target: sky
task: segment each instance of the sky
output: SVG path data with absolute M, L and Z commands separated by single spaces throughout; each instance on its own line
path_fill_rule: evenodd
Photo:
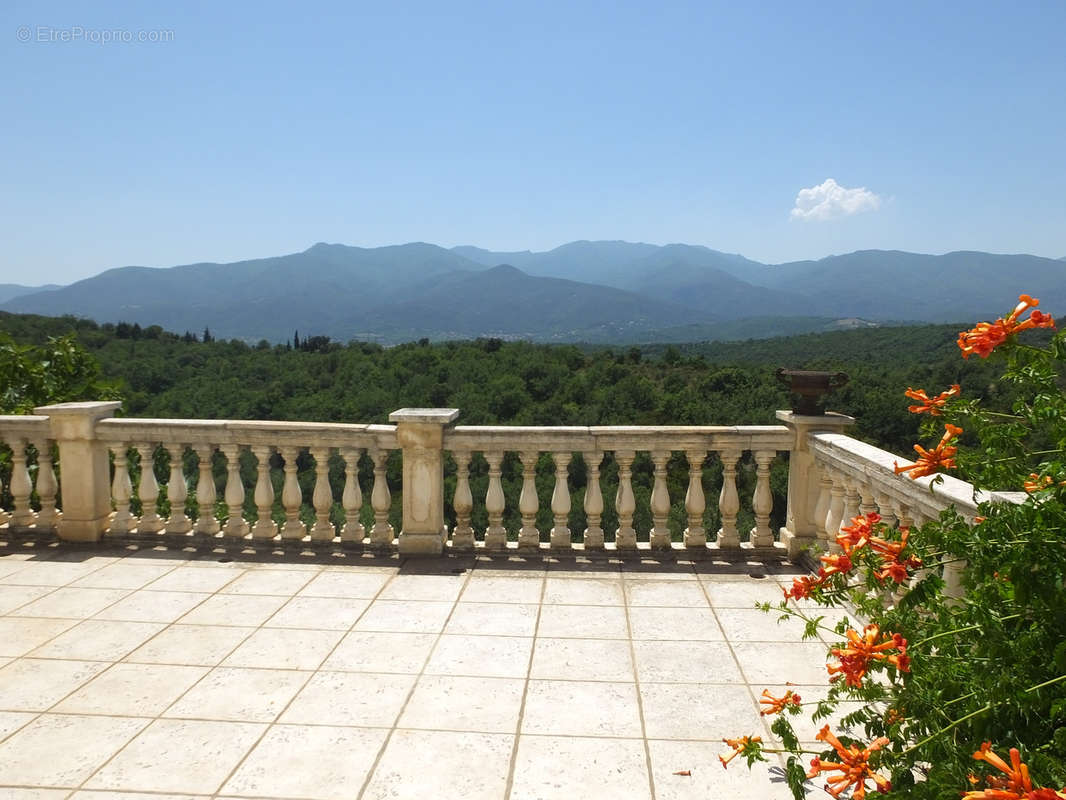
M 116 266 L 222 262 L 298 252 L 322 240 L 366 247 L 417 241 L 505 250 L 546 250 L 577 238 L 699 244 L 772 264 L 873 248 L 935 253 L 966 249 L 1066 257 L 1066 50 L 1066 2 L 642 2 L 329 2 L 7 2 L 0 9 L 0 108 L 0 283 L 68 283 Z

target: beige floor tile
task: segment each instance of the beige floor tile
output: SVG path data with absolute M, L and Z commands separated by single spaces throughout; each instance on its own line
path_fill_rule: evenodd
M 599 578 L 620 580 L 624 563 L 618 557 L 576 558 L 561 557 L 554 558 L 545 559 L 548 578 Z
M 530 677 L 539 679 L 625 681 L 634 681 L 634 673 L 629 641 L 622 640 L 595 640 L 548 638 L 538 638 L 535 643 Z
M 519 740 L 514 768 L 513 786 L 508 800 L 649 800 L 651 796 L 644 742 L 637 740 L 584 738 L 522 735 Z
M 182 624 L 248 626 L 259 626 L 268 619 L 286 602 L 285 597 L 257 595 L 232 595 L 215 594 L 178 620 Z
M 515 554 L 490 554 L 482 551 L 475 558 L 473 577 L 506 577 L 543 578 L 547 569 L 543 559 L 538 556 L 528 557 Z
M 550 605 L 543 605 L 541 609 L 540 619 L 537 632 L 539 636 L 559 638 L 599 638 L 622 639 L 628 638 L 629 632 L 624 608 L 611 606 Z
M 54 708 L 57 713 L 155 717 L 162 713 L 165 709 L 208 672 L 206 667 L 119 663 L 115 664 L 69 696 Z
M 85 577 L 107 564 L 101 563 L 57 562 L 49 561 L 34 561 L 0 579 L 4 584 L 51 586 L 55 587 L 62 586 Z
M 521 678 L 527 675 L 533 641 L 531 637 L 456 635 L 443 634 L 425 668 L 426 674 Z
M 80 790 L 70 796 L 70 800 L 204 800 L 194 795 L 118 792 L 93 790 Z
M 345 636 L 322 666 L 325 670 L 366 672 L 417 673 L 421 671 L 438 637 L 434 634 L 402 633 L 355 631 Z
M 725 638 L 710 608 L 674 608 L 630 607 L 628 610 L 633 640 L 678 640 L 701 641 L 720 641 Z
M 125 661 L 148 663 L 166 663 L 182 665 L 216 666 L 254 631 L 252 627 L 239 627 L 184 625 L 175 625 L 167 628 L 126 657 Z
M 20 657 L 77 624 L 77 620 L 8 617 L 0 619 L 0 656 L 11 657 Z
M 184 720 L 157 720 L 142 732 L 86 783 L 84 788 L 202 794 L 214 793 L 241 759 L 248 753 L 266 728 L 264 724 Z
M 783 586 L 770 578 L 760 580 L 750 579 L 743 581 L 704 581 L 706 589 L 711 599 L 711 604 L 717 608 L 733 608 L 752 609 L 756 603 L 768 602 L 775 605 L 783 600 Z
M 349 598 L 293 597 L 263 625 L 266 627 L 315 629 L 348 631 L 371 602 L 367 599 Z
M 100 716 L 79 716 L 46 714 L 41 716 L 0 744 L 0 784 L 13 784 L 61 787 L 76 787 L 120 749 L 146 725 L 149 720 Z
M 821 642 L 770 643 L 748 642 L 735 642 L 732 646 L 743 673 L 749 683 L 760 685 L 759 693 L 763 685 L 770 686 L 788 682 L 815 685 L 825 682 L 829 676 L 826 669 L 828 647 Z
M 633 641 L 637 678 L 641 683 L 650 682 L 739 683 L 744 680 L 727 642 L 705 641 Z
M 605 580 L 601 578 L 560 578 L 550 573 L 546 583 L 544 598 L 544 604 L 591 605 L 624 605 L 624 599 L 621 580 Z
M 37 716 L 34 712 L 16 712 L 2 711 L 0 714 L 0 742 L 4 739 L 29 722 Z
M 400 601 L 378 600 L 373 602 L 356 624 L 354 630 L 363 631 L 436 633 L 441 631 L 454 605 L 452 602 L 427 601 Z
M 11 711 L 44 711 L 89 680 L 107 667 L 107 663 L 73 661 L 24 659 L 14 661 L 0 669 L 0 709 Z
M 218 667 L 210 672 L 163 713 L 164 718 L 179 718 L 212 719 L 245 722 L 272 722 L 308 680 L 310 673 L 285 670 L 276 670 Z
M 642 732 L 635 684 L 581 681 L 529 680 L 522 724 L 522 734 L 539 734 L 555 736 L 595 736 L 640 737 Z
M 483 576 L 477 570 L 471 576 L 463 592 L 461 599 L 466 602 L 523 603 L 539 603 L 543 582 L 538 573 L 537 577 L 509 577 Z
M 124 657 L 154 636 L 166 626 L 161 623 L 131 622 L 99 620 L 83 621 L 30 653 L 32 657 L 82 660 L 115 661 Z
M 748 688 L 744 685 L 678 684 L 642 684 L 640 688 L 646 730 L 648 738 L 673 739 L 703 739 L 719 741 L 724 737 L 738 736 L 763 733 L 762 723 Z
M 392 578 L 379 595 L 380 599 L 436 601 L 452 601 L 457 599 L 467 579 L 467 575 L 407 574 L 401 573 Z
M 208 593 L 200 593 L 142 590 L 133 592 L 97 614 L 96 619 L 103 619 L 169 623 L 176 620 L 210 597 Z
M 4 581 L 7 577 L 16 573 L 24 569 L 27 565 L 27 560 L 21 559 L 14 559 L 9 555 L 0 555 L 0 582 Z
M 162 577 L 175 568 L 173 563 L 162 562 L 153 564 L 142 561 L 134 563 L 124 559 L 115 563 L 105 566 L 74 582 L 71 586 L 85 588 L 138 589 Z
M 243 570 L 217 566 L 212 567 L 202 566 L 180 566 L 145 587 L 152 590 L 159 591 L 192 592 L 216 592 L 241 575 Z
M 228 666 L 310 670 L 317 669 L 345 634 L 339 631 L 309 630 L 277 628 L 261 628 L 244 641 L 223 663 Z
M 717 610 L 719 622 L 728 639 L 733 642 L 753 641 L 758 642 L 790 642 L 801 641 L 805 623 L 801 620 L 792 617 L 779 621 L 781 612 L 764 612 L 758 609 L 744 609 L 722 608 Z
M 128 594 L 130 590 L 122 589 L 101 589 L 62 587 L 12 612 L 10 616 L 25 616 L 34 617 L 79 619 L 93 616 Z
M 450 634 L 519 636 L 524 637 L 533 636 L 536 629 L 538 606 L 534 604 L 498 603 L 482 603 L 460 602 L 456 606 L 444 631 Z
M 711 798 L 728 798 L 732 800 L 791 800 L 792 796 L 780 773 L 771 773 L 770 769 L 775 763 L 756 763 L 750 768 L 739 758 L 730 764 L 728 769 L 723 769 L 718 759 L 718 754 L 728 749 L 723 743 L 685 741 L 649 740 L 648 744 L 657 800 L 707 800 Z M 678 775 L 677 772 L 689 772 L 689 775 Z
M 377 595 L 392 576 L 392 572 L 372 571 L 327 571 L 319 574 L 300 591 L 300 596 L 337 597 L 360 598 L 372 599 Z
M 428 798 L 461 798 L 465 800 L 500 800 L 505 794 L 508 768 L 514 740 L 512 735 L 494 734 L 399 730 L 392 735 L 361 800 L 424 800 Z
M 471 731 L 490 733 L 513 733 L 516 729 L 525 686 L 525 679 L 441 676 L 421 676 L 397 724 L 399 728 Z
M 625 585 L 627 601 L 630 606 L 701 608 L 708 607 L 707 599 L 698 581 L 631 580 L 627 578 Z
M 0 585 L 0 615 L 4 615 L 45 595 L 54 590 L 54 587 L 42 586 Z
M 415 675 L 401 675 L 343 672 L 317 672 L 292 702 L 279 721 L 288 724 L 321 724 L 372 727 L 392 727 L 416 679 Z
M 272 727 L 221 790 L 232 795 L 308 798 L 315 800 L 346 800 L 357 797 L 385 739 L 388 731 L 345 727 L 276 725 Z
M 653 557 L 645 557 L 635 561 L 627 561 L 623 564 L 622 571 L 625 580 L 696 581 L 697 577 L 695 571 L 695 564 L 686 562 L 674 561 L 667 559 L 660 560 Z
M 4 800 L 65 800 L 70 794 L 70 789 L 53 789 L 18 787 L 0 787 L 0 797 Z
M 296 570 L 264 569 L 248 570 L 235 580 L 223 587 L 219 592 L 226 593 L 292 596 L 301 589 L 313 579 L 314 573 Z

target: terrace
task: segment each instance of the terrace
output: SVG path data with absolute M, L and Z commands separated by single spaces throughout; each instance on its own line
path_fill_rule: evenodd
M 384 425 L 117 419 L 115 403 L 77 403 L 38 408 L 34 416 L 0 417 L 0 437 L 11 450 L 10 505 L 0 518 L 0 781 L 5 798 L 211 797 L 262 798 L 786 798 L 778 764 L 722 769 L 717 760 L 723 736 L 769 733 L 756 701 L 789 680 L 810 700 L 825 691 L 825 642 L 802 640 L 800 627 L 754 609 L 804 569 L 805 550 L 827 549 L 842 521 L 872 510 L 901 525 L 919 523 L 951 505 L 972 520 L 979 497 L 962 481 L 905 481 L 892 473 L 893 455 L 846 436 L 849 417 L 778 412 L 778 426 L 539 428 L 457 426 L 455 409 L 401 409 Z M 775 489 L 773 476 L 787 474 L 787 492 Z

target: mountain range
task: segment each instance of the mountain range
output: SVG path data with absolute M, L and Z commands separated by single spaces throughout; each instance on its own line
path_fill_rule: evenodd
M 421 242 L 368 249 L 321 242 L 300 253 L 224 264 L 202 263 L 165 268 L 119 267 L 64 287 L 0 285 L 0 309 L 8 312 L 84 316 L 103 322 L 128 321 L 177 331 L 210 329 L 216 337 L 283 341 L 295 331 L 345 340 L 356 338 L 391 343 L 424 337 L 438 339 L 492 336 L 553 341 L 631 342 L 753 337 L 904 321 L 949 322 L 1003 315 L 1021 291 L 1037 296 L 1050 313 L 1066 309 L 1066 260 L 1025 255 L 955 252 L 940 256 L 873 250 L 769 266 L 738 255 L 686 244 L 656 245 L 615 241 L 576 241 L 545 252 L 495 252 L 467 245 L 448 249 Z

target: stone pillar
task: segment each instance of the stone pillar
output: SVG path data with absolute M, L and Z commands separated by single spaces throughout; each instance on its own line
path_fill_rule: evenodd
M 50 420 L 51 438 L 58 444 L 62 477 L 62 516 L 58 529 L 59 538 L 67 541 L 98 542 L 108 526 L 111 504 L 109 453 L 107 444 L 96 436 L 96 422 L 102 419 L 112 417 L 121 404 L 117 401 L 64 403 L 39 407 L 34 410 L 35 414 L 48 416 Z
M 785 527 L 780 530 L 780 541 L 786 544 L 790 558 L 795 558 L 807 547 L 817 542 L 817 526 L 814 512 L 818 501 L 820 486 L 820 477 L 812 455 L 809 450 L 808 435 L 813 432 L 825 432 L 842 433 L 855 422 L 854 418 L 831 412 L 824 415 L 810 416 L 779 410 L 775 416 L 794 433 L 793 447 L 790 453 L 786 519 Z M 830 539 L 835 538 L 836 532 L 829 532 Z
M 437 555 L 442 554 L 447 535 L 444 519 L 443 458 L 443 430 L 459 417 L 459 409 L 425 408 L 404 408 L 391 413 L 388 420 L 397 424 L 397 441 L 402 449 L 403 469 L 403 493 L 402 526 L 399 538 L 399 553 L 407 555 Z

